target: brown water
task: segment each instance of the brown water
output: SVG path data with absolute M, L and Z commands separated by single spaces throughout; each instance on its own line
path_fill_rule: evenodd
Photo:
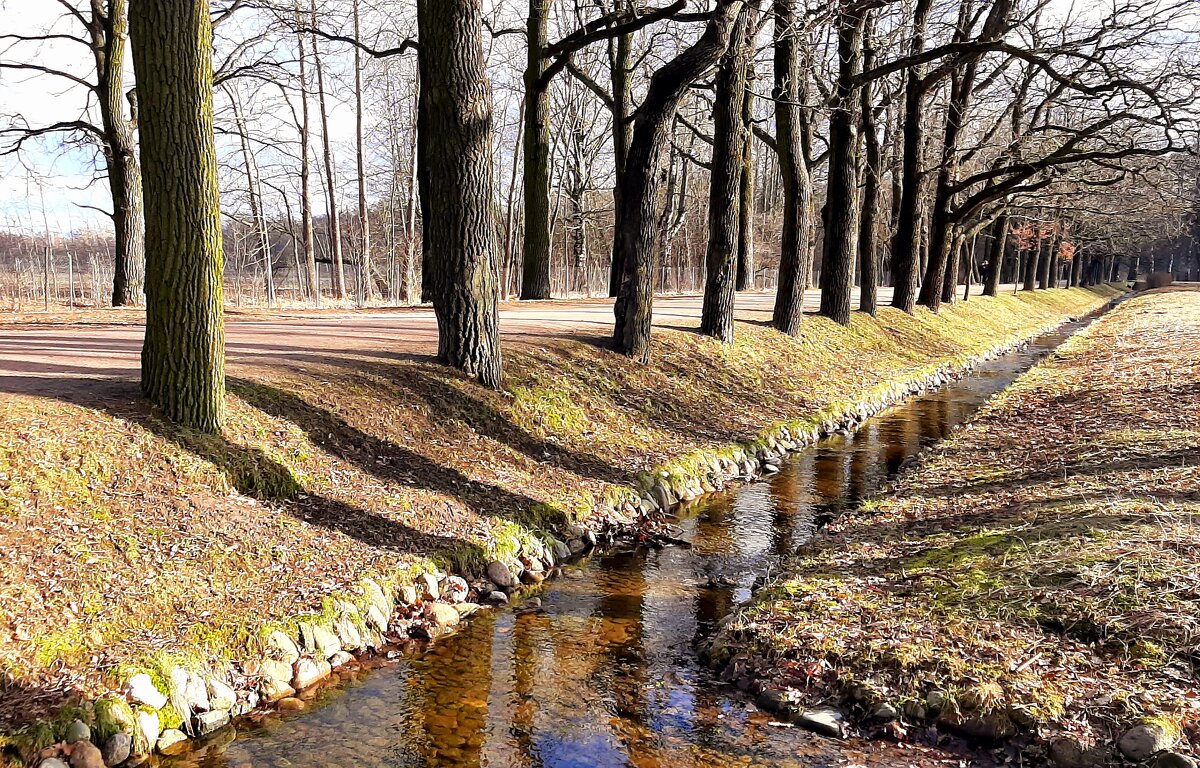
M 342 685 L 324 689 L 304 713 L 277 715 L 225 734 L 170 764 L 177 766 L 276 766 L 491 766 L 495 767 L 694 766 L 932 765 L 959 760 L 936 753 L 868 742 L 837 742 L 774 723 L 737 690 L 716 680 L 696 659 L 694 646 L 823 521 L 849 510 L 883 484 L 920 450 L 941 440 L 989 398 L 1082 325 L 1082 320 L 979 368 L 973 375 L 883 412 L 850 435 L 835 435 L 792 457 L 779 473 L 763 481 L 702 499 L 677 521 L 691 547 L 610 550 L 572 567 L 540 590 L 540 609 L 492 611 L 474 617 L 463 630 L 410 657 L 349 676 Z

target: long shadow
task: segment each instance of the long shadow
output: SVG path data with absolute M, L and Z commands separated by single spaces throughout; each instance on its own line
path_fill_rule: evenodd
M 231 392 L 259 410 L 292 423 L 305 432 L 314 444 L 385 482 L 437 492 L 458 499 L 481 516 L 498 514 L 517 520 L 540 502 L 530 497 L 514 493 L 494 485 L 472 479 L 455 469 L 439 464 L 416 452 L 358 429 L 334 413 L 312 405 L 299 396 L 279 388 L 239 378 L 230 378 L 227 383 Z

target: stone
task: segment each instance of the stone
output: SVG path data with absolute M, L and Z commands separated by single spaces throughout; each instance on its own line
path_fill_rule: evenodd
M 404 605 L 410 606 L 416 603 L 419 597 L 416 588 L 412 585 L 400 585 L 397 590 L 399 602 Z
M 581 538 L 572 538 L 567 543 L 572 556 L 578 555 L 586 551 L 587 546 Z
M 946 695 L 943 691 L 937 690 L 933 690 L 928 693 L 926 699 L 926 704 L 929 709 L 935 712 L 939 712 L 946 707 L 947 700 Z
M 455 603 L 465 601 L 469 592 L 469 587 L 466 581 L 460 577 L 451 575 L 442 580 L 439 586 L 441 593 L 441 597 L 448 602 Z
M 38 763 L 38 768 L 69 768 L 67 764 L 61 760 L 55 757 L 49 757 Z
M 210 735 L 229 725 L 232 720 L 228 712 L 218 711 L 201 713 L 195 716 L 193 720 L 194 729 L 197 737 L 200 738 Z
M 376 605 L 373 604 L 368 607 L 366 614 L 366 618 L 369 624 L 375 628 L 378 632 L 385 632 L 388 628 L 388 621 L 387 614 L 383 613 Z
M 328 661 L 303 658 L 294 664 L 294 675 L 291 682 L 292 687 L 299 691 L 311 686 L 329 676 L 332 668 Z
M 368 608 L 375 607 L 383 616 L 389 616 L 393 609 L 393 605 L 378 582 L 369 578 L 362 582 L 363 587 L 368 606 Z
M 271 659 L 264 659 L 259 664 L 259 668 L 262 675 L 266 678 L 286 683 L 291 681 L 293 674 L 293 663 L 289 664 Z
M 484 597 L 487 602 L 499 604 L 506 604 L 510 601 L 508 597 L 503 591 L 491 591 Z
M 925 705 L 919 701 L 909 700 L 902 705 L 902 712 L 904 720 L 910 723 L 922 723 L 927 717 L 927 713 Z
M 1070 737 L 1062 737 L 1051 742 L 1048 749 L 1048 756 L 1051 762 L 1059 768 L 1100 768 L 1108 763 L 1108 756 L 1107 751 L 1102 745 L 1097 745 L 1089 749 L 1084 749 L 1078 740 Z
M 185 747 L 188 738 L 182 731 L 175 729 L 168 729 L 162 733 L 157 742 L 157 750 L 161 753 L 167 755 L 175 754 L 182 751 Z
M 330 666 L 333 668 L 338 668 L 355 661 L 355 657 L 346 651 L 342 651 L 333 655 L 329 660 Z
M 149 712 L 139 709 L 135 714 L 136 725 L 135 742 L 135 750 L 139 755 L 149 751 L 157 742 L 162 729 L 160 718 L 157 712 Z
M 585 544 L 590 548 L 594 548 L 598 542 L 595 532 L 589 529 L 585 530 L 582 538 Z
M 459 613 L 453 606 L 442 603 L 434 603 L 429 605 L 434 623 L 439 627 L 448 628 L 456 626 L 459 622 L 461 617 Z
M 126 691 L 129 699 L 135 703 L 141 704 L 155 710 L 160 709 L 167 704 L 168 700 L 167 696 L 156 688 L 149 675 L 144 673 L 140 673 L 135 675 L 129 680 Z
M 280 681 L 269 677 L 265 678 L 261 686 L 261 691 L 263 699 L 266 703 L 273 703 L 284 698 L 291 696 L 297 691 L 287 682 Z
M 129 758 L 132 751 L 132 737 L 126 733 L 117 733 L 106 740 L 101 751 L 103 761 L 106 766 L 115 766 L 124 762 Z
M 363 646 L 363 640 L 358 628 L 349 616 L 343 616 L 336 621 L 334 626 L 336 634 L 340 644 L 339 649 L 328 655 L 331 657 L 345 649 L 353 651 L 360 650 Z
M 884 702 L 875 707 L 871 714 L 872 719 L 882 722 L 891 722 L 899 718 L 899 713 L 894 706 L 886 702 Z
M 281 700 L 278 704 L 279 711 L 292 712 L 302 711 L 307 708 L 306 702 L 298 698 L 291 697 Z
M 492 582 L 502 589 L 511 589 L 518 586 L 519 581 L 512 568 L 507 564 L 501 561 L 497 560 L 491 562 L 487 567 L 487 576 Z
M 94 706 L 95 722 L 95 733 L 99 739 L 104 739 L 116 733 L 123 732 L 135 732 L 136 724 L 133 710 L 125 700 L 115 695 L 107 695 L 98 700 Z
M 562 562 L 570 558 L 571 552 L 569 548 L 565 542 L 555 538 L 551 540 L 551 549 L 556 561 Z
M 791 695 L 787 692 L 768 688 L 758 695 L 755 702 L 759 709 L 769 713 L 783 716 L 787 715 L 795 710 L 795 705 Z
M 542 571 L 538 570 L 522 570 L 520 577 L 520 581 L 525 584 L 534 585 L 542 583 L 546 577 Z
M 237 702 L 237 694 L 230 686 L 223 681 L 217 678 L 211 678 L 208 682 L 210 708 L 213 710 L 232 710 Z
M 479 610 L 480 606 L 478 604 L 469 602 L 461 602 L 463 603 L 458 603 L 453 606 L 461 618 L 464 618 L 471 615 Z
M 843 726 L 844 718 L 840 712 L 831 708 L 821 708 L 813 710 L 807 710 L 799 714 L 795 719 L 796 724 L 825 736 L 839 738 L 843 736 Z
M 329 628 L 319 625 L 313 624 L 312 629 L 313 641 L 315 646 L 312 650 L 321 657 L 326 659 L 343 649 L 342 644 L 337 635 Z
M 300 650 L 295 641 L 283 632 L 275 629 L 268 637 L 266 643 L 268 651 L 272 658 L 277 659 L 287 665 L 293 664 L 300 657 Z
M 1158 756 L 1153 764 L 1154 768 L 1197 768 L 1197 761 L 1186 755 L 1175 752 L 1164 752 Z
M 65 741 L 68 743 L 72 743 L 91 740 L 91 731 L 88 725 L 77 719 L 71 722 L 66 730 Z
M 1128 759 L 1136 762 L 1145 760 L 1157 753 L 1170 749 L 1174 744 L 1176 739 L 1159 725 L 1151 723 L 1144 723 L 1127 730 L 1118 741 L 1118 749 Z
M 212 708 L 208 694 L 206 681 L 198 675 L 192 674 L 187 676 L 187 681 L 183 690 L 184 700 L 192 712 L 204 712 Z
M 88 741 L 81 740 L 73 744 L 69 761 L 71 768 L 106 768 L 100 749 Z
M 997 711 L 992 713 L 963 717 L 945 718 L 938 722 L 948 729 L 972 741 L 987 744 L 993 744 L 1005 741 L 1013 737 L 1017 731 L 1016 727 L 1008 713 Z
M 437 600 L 440 596 L 439 581 L 432 573 L 422 573 L 417 579 L 417 588 L 420 593 L 422 598 L 428 600 Z
M 677 501 L 672 492 L 666 484 L 660 482 L 655 484 L 652 490 L 652 494 L 655 501 L 662 510 L 670 509 Z

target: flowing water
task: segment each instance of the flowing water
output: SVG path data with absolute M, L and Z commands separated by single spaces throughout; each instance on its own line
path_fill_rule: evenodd
M 732 609 L 749 598 L 752 587 L 828 519 L 850 509 L 883 484 L 920 450 L 941 440 L 988 399 L 1085 323 L 1079 320 L 979 368 L 973 375 L 884 411 L 852 434 L 832 436 L 792 456 L 776 476 L 699 500 L 677 520 L 690 547 L 610 550 L 569 568 L 540 591 L 541 608 L 491 611 L 473 617 L 464 629 L 409 657 L 350 675 L 340 685 L 323 688 L 304 713 L 273 715 L 221 737 L 169 762 L 175 766 L 289 767 L 326 766 L 639 766 L 695 767 L 932 764 L 938 758 L 888 745 L 833 741 L 774 723 L 742 694 L 699 665 L 693 649 Z

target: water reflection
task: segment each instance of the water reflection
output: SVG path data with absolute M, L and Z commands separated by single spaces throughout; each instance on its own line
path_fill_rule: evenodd
M 497 612 L 478 616 L 460 633 L 436 644 L 426 652 L 345 681 L 343 686 L 323 692 L 310 711 L 289 717 L 273 715 L 231 743 L 213 744 L 170 762 L 179 766 L 518 766 L 522 767 L 619 766 L 653 767 L 790 766 L 859 763 L 896 764 L 901 754 L 881 745 L 834 742 L 773 724 L 736 691 L 718 682 L 694 659 L 694 645 L 738 604 L 748 599 L 754 583 L 803 543 L 823 521 L 847 511 L 890 479 L 915 452 L 942 439 L 990 396 L 1065 337 L 1065 331 L 990 364 L 974 376 L 881 414 L 855 433 L 833 437 L 794 457 L 770 480 L 704 499 L 678 521 L 691 547 L 608 552 L 570 570 L 543 590 L 539 610 Z

